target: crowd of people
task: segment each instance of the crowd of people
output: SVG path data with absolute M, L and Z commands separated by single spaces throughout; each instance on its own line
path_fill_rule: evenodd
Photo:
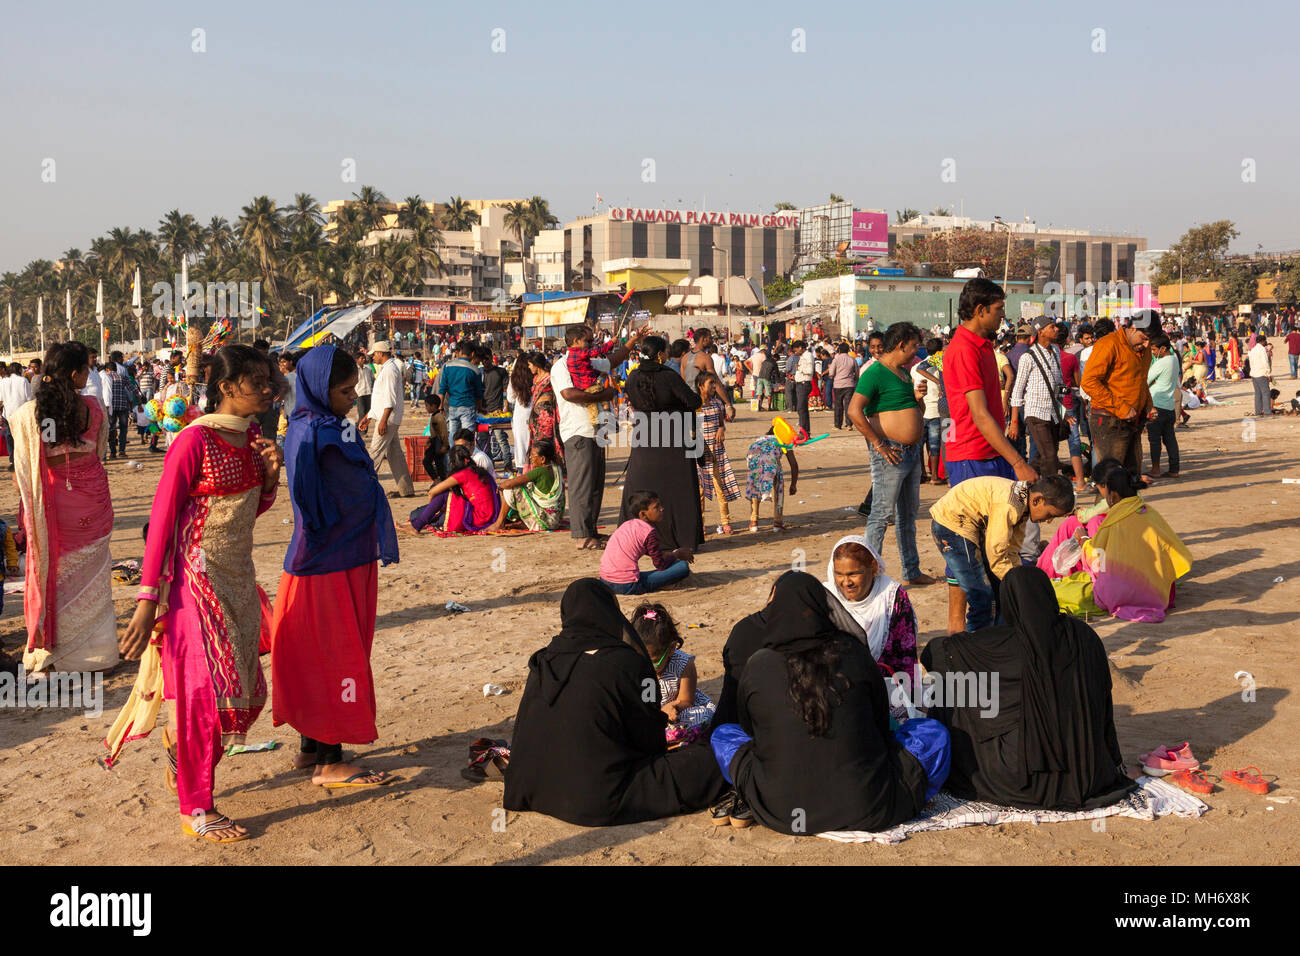
M 125 743 L 151 733 L 164 698 L 172 703 L 162 742 L 185 833 L 218 843 L 245 839 L 249 832 L 214 807 L 214 773 L 226 748 L 241 741 L 268 701 L 260 656 L 270 653 L 273 720 L 300 733 L 298 765 L 323 787 L 383 787 L 392 778 L 345 759 L 342 747 L 377 739 L 371 663 L 381 566 L 399 560 L 398 536 L 568 532 L 577 549 L 601 551 L 598 576 L 574 581 L 561 602 L 561 633 L 532 657 L 509 758 L 505 805 L 594 826 L 709 808 L 715 823 L 760 824 L 785 833 L 884 828 L 914 817 L 939 788 L 1024 808 L 1085 809 L 1115 801 L 1131 790 L 1110 719 L 1109 676 L 1097 634 L 1071 614 L 1106 613 L 1148 623 L 1164 619 L 1192 555 L 1140 491 L 1181 475 L 1178 435 L 1218 374 L 1253 379 L 1257 415 L 1275 411 L 1271 346 L 1264 331 L 1165 321 L 1154 311 L 1070 325 L 1040 314 L 1009 326 L 1001 287 L 977 278 L 965 285 L 951 335 L 901 322 L 850 340 L 728 341 L 704 326 L 672 342 L 645 327 L 622 334 L 569 325 L 562 350 L 501 352 L 469 336 L 439 343 L 428 358 L 387 338 L 272 355 L 268 342 L 224 346 L 207 355 L 99 356 L 78 342 L 58 343 L 27 369 L 0 366 L 0 403 L 21 512 L 4 533 L 9 574 L 25 551 L 26 671 L 109 671 L 122 658 L 142 661 L 131 697 L 107 739 L 112 766 Z M 692 564 L 710 537 L 733 535 L 731 503 L 748 498 L 752 533 L 770 501 L 773 531 L 785 530 L 784 496 L 799 483 L 798 445 L 810 437 L 812 409 L 830 410 L 834 429 L 858 431 L 870 480 L 863 530 L 832 547 L 824 581 L 793 571 L 777 579 L 766 607 L 737 623 L 721 655 L 725 678 L 716 704 L 700 689 L 696 665 L 665 603 L 642 603 L 628 620 L 615 599 L 689 585 Z M 112 507 L 106 463 L 134 456 L 127 432 L 134 419 L 143 454 L 166 453 L 146 532 L 136 611 L 119 642 L 110 586 Z M 923 714 L 900 689 L 951 671 L 1015 673 L 1015 690 L 994 722 L 950 701 Z M 921 650 L 909 589 L 940 583 L 922 570 L 915 532 L 923 481 L 948 486 L 928 512 L 948 589 L 947 633 Z M 258 585 L 251 560 L 255 523 L 280 494 L 282 471 L 295 525 L 273 603 Z M 750 443 L 739 475 L 726 449 L 727 427 L 744 403 L 797 416 L 799 438 L 788 442 L 774 425 Z M 621 433 L 629 450 L 615 529 L 601 533 L 607 449 Z M 414 446 L 399 437 L 408 403 L 427 417 Z M 1286 344 L 1295 377 L 1300 335 L 1287 321 L 1269 331 Z M 885 536 L 894 525 L 900 574 L 886 575 Z M 176 398 L 186 409 L 160 424 L 156 403 Z M 390 498 L 423 498 L 394 517 Z M 997 742 L 1014 734 L 1025 746 L 1015 754 Z

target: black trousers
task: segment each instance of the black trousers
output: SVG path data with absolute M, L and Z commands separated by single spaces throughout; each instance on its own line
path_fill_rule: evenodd
M 364 394 L 357 397 L 358 420 L 364 419 L 370 410 L 372 399 L 372 394 Z
M 576 539 L 595 537 L 603 498 L 606 460 L 605 450 L 592 438 L 576 436 L 565 441 L 565 450 L 568 487 L 568 500 L 572 537 Z
M 812 382 L 795 382 L 796 401 L 800 426 L 806 434 L 810 434 L 811 430 L 809 410 L 809 402 L 812 386 Z
M 1162 444 L 1168 453 L 1169 465 L 1168 470 L 1175 474 L 1179 472 L 1180 464 L 1179 448 L 1175 428 L 1175 410 L 1156 408 L 1156 418 L 1147 422 L 1146 426 L 1153 474 L 1159 469 Z
M 1059 442 L 1052 434 L 1054 427 L 1052 421 L 1028 417 L 1025 420 L 1025 430 L 1033 437 L 1036 453 L 1035 461 L 1030 463 L 1042 476 L 1059 474 L 1059 461 L 1058 454 Z
M 832 389 L 833 399 L 834 427 L 838 430 L 848 422 L 847 413 L 847 408 L 855 388 L 847 385 L 846 387 Z
M 301 735 L 300 752 L 304 754 L 315 754 L 318 766 L 323 765 L 341 763 L 343 759 L 342 744 L 327 744 Z

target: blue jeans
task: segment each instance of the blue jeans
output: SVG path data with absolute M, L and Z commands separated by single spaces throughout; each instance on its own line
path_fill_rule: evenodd
M 1000 583 L 989 567 L 983 549 L 954 531 L 932 520 L 932 534 L 937 547 L 945 560 L 949 585 L 961 587 L 967 599 L 966 630 L 972 632 L 995 623 L 994 608 L 998 601 Z
M 915 522 L 920 502 L 919 492 L 922 470 L 921 442 L 906 446 L 886 439 L 885 443 L 901 452 L 899 463 L 893 466 L 873 448 L 869 448 L 872 483 L 872 499 L 871 514 L 866 526 L 865 536 L 873 549 L 880 554 L 890 514 L 894 515 L 897 542 L 903 569 L 902 579 L 909 580 L 920 576 L 920 564 L 915 535 Z
M 1075 410 L 1070 410 L 1074 417 L 1070 429 L 1067 441 L 1068 453 L 1070 457 L 1077 457 L 1081 456 L 1080 420 Z
M 601 580 L 613 593 L 625 595 L 639 595 L 654 591 L 678 582 L 687 577 L 690 571 L 689 564 L 683 559 L 679 559 L 665 569 L 639 573 L 638 581 L 631 583 L 617 583 Z
M 1300 363 L 1300 355 L 1288 354 L 1289 367 L 1290 371 L 1290 376 L 1293 380 L 1297 378 L 1298 366 Z
M 473 407 L 449 406 L 447 413 L 447 422 L 449 438 L 453 443 L 458 432 L 462 429 L 467 429 L 475 434 L 477 426 L 476 422 L 477 412 Z
M 943 424 L 943 418 L 924 419 L 925 433 L 925 442 L 928 454 L 933 457 L 939 457 L 941 453 Z

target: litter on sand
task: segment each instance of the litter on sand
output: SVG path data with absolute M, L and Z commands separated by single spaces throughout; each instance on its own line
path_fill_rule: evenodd
M 445 609 L 453 613 L 462 613 L 470 611 L 470 607 L 454 601 L 450 601 L 445 604 Z
M 490 683 L 486 683 L 483 687 L 482 691 L 484 696 L 501 696 L 505 691 L 502 686 Z
M 260 744 L 252 744 L 232 745 L 226 749 L 225 754 L 229 756 L 246 753 L 262 752 L 275 750 L 279 745 L 279 741 L 268 741 Z

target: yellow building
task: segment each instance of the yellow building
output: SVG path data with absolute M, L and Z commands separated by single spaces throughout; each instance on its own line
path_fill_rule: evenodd
M 1217 291 L 1220 283 L 1216 281 L 1199 281 L 1197 282 L 1170 283 L 1159 286 L 1158 299 L 1163 310 L 1177 310 L 1180 302 L 1184 308 L 1203 308 L 1224 306 Z M 1276 305 L 1276 281 L 1274 277 L 1260 276 L 1258 282 L 1256 304 Z

